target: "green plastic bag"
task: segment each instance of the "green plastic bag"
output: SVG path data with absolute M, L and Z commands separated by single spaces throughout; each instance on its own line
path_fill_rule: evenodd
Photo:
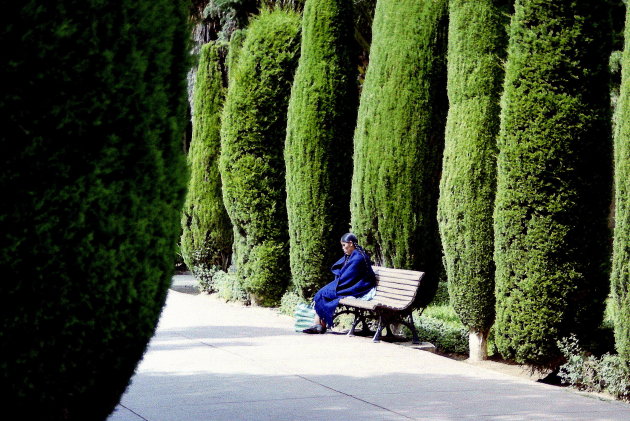
M 312 326 L 313 326 L 316 313 L 314 309 L 314 303 L 310 304 L 302 303 L 297 303 L 294 313 L 295 321 L 295 331 L 300 332 Z

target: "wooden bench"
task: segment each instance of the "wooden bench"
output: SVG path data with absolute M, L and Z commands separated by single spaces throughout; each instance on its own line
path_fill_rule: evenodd
M 373 270 L 376 276 L 376 294 L 372 300 L 363 300 L 352 297 L 341 298 L 335 318 L 342 314 L 354 314 L 354 321 L 347 335 L 354 336 L 357 325 L 361 322 L 364 330 L 369 330 L 366 319 L 378 319 L 376 331 L 373 338 L 373 342 L 379 342 L 384 328 L 387 327 L 387 334 L 393 335 L 391 325 L 403 324 L 411 330 L 414 344 L 420 344 L 413 320 L 412 312 L 414 308 L 413 304 L 416 298 L 419 287 L 424 276 L 423 272 L 373 266 Z

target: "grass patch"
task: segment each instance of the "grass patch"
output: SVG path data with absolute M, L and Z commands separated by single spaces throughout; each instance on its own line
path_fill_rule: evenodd
M 414 312 L 414 319 L 420 340 L 432 343 L 440 353 L 453 354 L 468 354 L 468 332 L 459 319 L 449 301 L 448 291 L 446 282 L 440 282 L 436 295 L 432 303 L 419 315 L 419 311 Z

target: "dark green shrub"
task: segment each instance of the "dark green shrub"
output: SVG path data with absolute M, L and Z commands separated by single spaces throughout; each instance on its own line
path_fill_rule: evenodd
M 608 9 L 604 3 L 565 0 L 552 2 L 536 1 L 516 1 L 510 32 L 499 142 L 495 228 L 496 294 L 497 303 L 496 344 L 503 357 L 538 366 L 556 366 L 559 356 L 557 340 L 574 332 L 584 344 L 597 332 L 602 320 L 608 285 L 606 269 L 609 256 L 607 218 L 610 201 L 610 112 L 607 65 L 610 50 Z
M 287 133 L 285 149 L 287 205 L 290 239 L 290 259 L 292 280 L 303 298 L 312 298 L 319 288 L 331 280 L 330 266 L 340 255 L 339 237 L 349 229 L 349 201 L 352 166 L 352 135 L 356 119 L 357 91 L 355 72 L 352 59 L 352 4 L 344 0 L 307 0 L 303 16 L 301 53 L 289 103 Z
M 165 0 L 110 2 L 61 2 L 24 1 L 4 5 L 0 20 L 0 47 L 4 55 L 0 75 L 4 87 L 0 103 L 4 123 L 1 138 L 0 190 L 5 194 L 0 206 L 1 263 L 4 280 L 0 287 L 0 305 L 4 314 L 0 321 L 0 382 L 5 412 L 30 420 L 104 420 L 117 404 L 157 324 L 171 280 L 185 188 L 185 161 L 180 147 L 185 124 L 188 44 L 187 8 L 184 2 Z
M 627 13 L 625 47 L 622 60 L 622 81 L 620 91 L 620 96 L 616 113 L 615 152 L 615 221 L 611 284 L 613 303 L 615 327 L 615 338 L 617 351 L 630 364 L 630 247 L 628 239 L 630 238 L 630 81 L 630 13 Z
M 233 240 L 232 227 L 223 203 L 218 161 L 220 148 L 220 116 L 224 95 L 219 48 L 214 42 L 203 46 L 201 50 L 194 95 L 193 112 L 193 135 L 188 157 L 190 177 L 186 199 L 181 219 L 183 232 L 180 249 L 186 264 L 198 279 L 203 278 L 205 282 L 209 281 L 205 277 L 214 266 L 225 270 L 229 267 Z
M 492 220 L 496 182 L 496 137 L 499 131 L 500 98 L 503 78 L 501 61 L 507 40 L 505 13 L 494 0 L 450 0 L 448 64 L 448 84 L 449 108 L 446 129 L 444 157 L 438 211 L 438 218 L 451 300 L 454 308 L 465 326 L 474 334 L 485 340 L 494 321 L 494 240 Z M 486 353 L 486 349 L 477 349 L 475 354 L 482 358 Z
M 396 2 L 378 1 L 375 12 L 370 60 L 361 97 L 355 136 L 354 165 L 351 200 L 352 229 L 379 264 L 391 267 L 422 270 L 427 275 L 420 289 L 418 306 L 431 300 L 437 287 L 441 266 L 441 252 L 436 215 L 446 112 L 445 56 L 447 20 L 447 1 L 405 0 Z
M 256 302 L 263 305 L 274 305 L 279 301 L 289 282 L 290 276 L 288 256 L 288 234 L 286 208 L 285 170 L 283 156 L 283 148 L 286 135 L 286 114 L 291 85 L 298 58 L 300 18 L 296 13 L 277 10 L 262 12 L 250 25 L 227 93 L 222 120 L 220 169 L 222 174 L 224 203 L 234 227 L 235 243 L 235 261 L 237 274 L 243 281 L 245 288 Z

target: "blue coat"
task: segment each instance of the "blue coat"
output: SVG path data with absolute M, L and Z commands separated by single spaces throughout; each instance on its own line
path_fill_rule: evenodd
M 360 297 L 368 293 L 375 285 L 375 276 L 373 272 L 370 260 L 362 251 L 356 249 L 348 256 L 344 256 L 332 265 L 331 271 L 335 275 L 335 279 L 317 292 L 314 298 L 315 305 L 315 309 L 320 318 L 325 321 L 328 326 L 332 326 L 334 313 L 338 304 L 340 299 L 347 296 Z

